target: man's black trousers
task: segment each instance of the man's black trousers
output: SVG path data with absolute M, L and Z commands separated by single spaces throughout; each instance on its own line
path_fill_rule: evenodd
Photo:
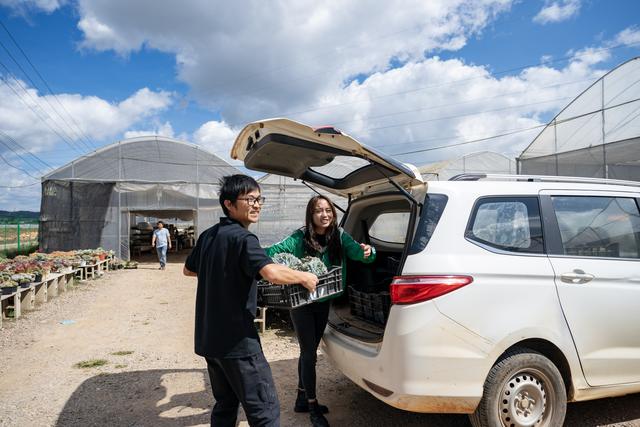
M 280 425 L 280 411 L 278 399 L 270 368 L 262 352 L 242 358 L 206 358 L 213 395 L 216 402 L 211 415 L 211 425 L 217 427 L 235 427 L 239 405 L 241 402 L 250 426 L 271 427 L 276 427 Z

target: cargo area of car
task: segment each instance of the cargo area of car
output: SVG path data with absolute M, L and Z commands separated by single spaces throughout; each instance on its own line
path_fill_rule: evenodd
M 381 341 L 391 306 L 390 285 L 394 277 L 401 273 L 402 260 L 408 238 L 413 226 L 412 204 L 401 193 L 390 193 L 374 196 L 352 203 L 343 224 L 344 229 L 359 242 L 370 244 L 376 248 L 376 260 L 370 264 L 347 259 L 346 291 L 342 297 L 334 300 L 329 320 L 330 326 L 349 336 L 368 342 Z

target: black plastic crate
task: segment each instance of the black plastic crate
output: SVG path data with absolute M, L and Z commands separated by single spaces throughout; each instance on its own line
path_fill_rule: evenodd
M 352 314 L 367 321 L 382 325 L 386 323 L 390 309 L 391 304 L 389 292 L 366 293 L 366 292 L 359 291 L 352 287 L 349 287 L 349 295 L 350 309 Z
M 324 297 L 338 293 L 342 291 L 342 271 L 341 267 L 336 267 L 326 274 L 319 277 L 319 281 L 315 292 L 311 293 L 301 285 L 276 285 L 264 282 L 258 283 L 258 305 L 273 308 L 290 309 L 311 303 Z

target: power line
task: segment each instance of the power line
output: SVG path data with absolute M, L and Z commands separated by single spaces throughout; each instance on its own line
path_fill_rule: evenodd
M 369 120 L 383 118 L 398 115 L 417 112 L 457 106 L 482 101 L 492 100 L 514 95 L 518 95 L 527 93 L 531 91 L 524 90 L 526 91 L 520 91 L 503 93 L 494 96 L 477 98 L 452 103 L 428 106 L 415 109 L 398 111 L 374 116 L 365 116 L 358 119 L 347 120 L 335 122 L 330 122 L 335 125 L 358 122 L 364 120 Z M 577 80 L 540 87 L 537 90 L 547 89 L 587 82 L 593 82 L 598 79 L 591 78 L 587 79 Z M 514 106 L 511 108 L 518 108 L 521 106 L 527 104 L 521 104 Z M 552 102 L 550 101 L 541 101 L 544 102 Z
M 0 155 L 0 160 L 1 158 L 4 162 L 4 163 L 13 168 L 24 173 L 25 174 L 34 179 L 38 179 L 38 178 L 32 175 L 27 171 L 23 169 L 12 164 L 8 161 L 6 159 L 1 153 Z
M 508 110 L 513 110 L 517 108 L 529 107 L 534 105 L 538 105 L 547 103 L 560 101 L 575 98 L 573 97 L 564 97 L 560 98 L 526 104 L 522 104 L 515 106 L 510 106 L 493 109 L 472 112 L 468 113 L 449 116 L 439 117 L 418 121 L 401 123 L 373 128 L 363 129 L 363 131 L 375 131 L 398 127 L 405 127 L 443 120 L 448 120 L 455 119 L 488 113 L 503 111 Z
M 22 103 L 28 108 L 53 132 L 62 140 L 74 150 L 79 153 L 83 152 L 77 148 L 68 137 L 61 135 L 58 130 L 54 129 L 50 123 L 38 113 L 32 105 L 28 104 L 25 100 L 7 80 L 6 78 L 0 77 L 0 78 L 6 86 L 10 88 Z M 31 97 L 27 90 L 23 87 L 12 73 L 8 69 L 2 61 L 0 61 L 0 66 L 2 66 L 17 83 L 20 88 L 27 94 L 27 96 Z M 53 123 L 59 126 L 51 117 L 45 110 L 41 110 L 51 119 Z
M 13 138 L 0 130 L 0 136 L 2 136 L 17 146 L 32 157 L 38 161 L 46 167 L 53 170 L 53 167 L 39 157 L 27 150 Z M 39 170 L 40 168 L 32 164 L 24 158 L 23 158 L 21 154 L 14 150 L 11 146 L 1 139 L 0 138 L 0 142 L 8 148 L 27 163 L 35 169 L 33 170 Z
M 489 140 L 524 132 L 529 131 L 547 126 L 546 124 L 539 125 L 527 128 L 519 129 L 499 134 L 467 141 L 464 141 L 459 143 L 451 144 L 423 149 L 404 152 L 396 153 L 392 153 L 393 156 L 397 156 L 427 152 L 446 148 L 450 148 Z
M 25 59 L 41 80 L 50 93 L 66 113 L 74 124 L 79 132 L 80 136 L 85 138 L 88 143 L 88 147 L 97 148 L 92 143 L 90 139 L 84 133 L 74 118 L 68 111 L 61 102 L 57 96 L 52 90 L 47 82 L 29 58 L 25 52 L 2 21 L 0 21 L 0 24 L 8 35 L 14 44 L 22 54 Z M 56 111 L 59 117 L 61 117 L 64 122 L 64 118 Z M 26 76 L 26 72 L 20 67 L 21 71 L 22 69 Z M 31 79 L 27 76 L 31 82 L 35 85 Z M 53 108 L 50 103 L 48 104 Z
M 13 186 L 10 186 L 0 185 L 0 188 L 13 189 L 20 188 L 24 188 L 34 186 L 40 184 L 40 181 L 29 184 Z
M 33 98 L 26 89 L 4 63 L 0 62 L 2 66 L 6 71 L 13 79 L 20 88 L 33 100 L 35 104 L 39 104 L 38 100 Z M 11 58 L 23 72 L 34 88 L 37 89 L 37 85 L 33 81 L 24 71 L 20 65 L 6 48 L 0 40 L 0 46 L 4 48 L 7 53 Z M 59 129 L 66 133 L 62 126 L 56 122 L 53 118 L 42 106 L 38 105 L 43 112 L 59 127 Z M 51 107 L 52 111 L 57 112 L 51 104 L 46 97 L 40 97 Z M 58 117 L 61 117 L 65 125 L 69 126 L 67 122 L 58 113 Z M 73 137 L 70 137 L 69 141 L 73 142 Z M 68 138 L 70 134 L 67 134 Z M 87 146 L 89 149 L 91 148 Z
M 430 147 L 425 149 L 415 150 L 398 153 L 392 153 L 391 155 L 395 156 L 434 151 L 439 149 L 450 148 L 475 143 L 512 135 L 540 128 L 548 127 L 548 124 L 542 124 L 531 127 L 509 131 L 499 134 L 458 143 L 435 147 Z M 602 108 L 585 113 L 559 120 L 555 120 L 551 123 L 555 125 L 575 120 L 581 118 L 594 115 L 598 113 L 640 101 L 640 98 L 636 98 L 613 106 Z M 406 144 L 418 142 L 416 141 L 410 141 Z

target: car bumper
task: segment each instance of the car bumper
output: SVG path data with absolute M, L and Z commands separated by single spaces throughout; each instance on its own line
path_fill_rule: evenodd
M 441 314 L 433 302 L 427 302 L 410 306 L 396 306 L 392 307 L 382 343 L 370 344 L 355 340 L 329 326 L 325 333 L 321 349 L 347 377 L 385 403 L 400 409 L 416 412 L 443 413 L 473 413 L 482 396 L 484 382 L 491 365 L 488 355 L 492 347 L 490 342 Z

